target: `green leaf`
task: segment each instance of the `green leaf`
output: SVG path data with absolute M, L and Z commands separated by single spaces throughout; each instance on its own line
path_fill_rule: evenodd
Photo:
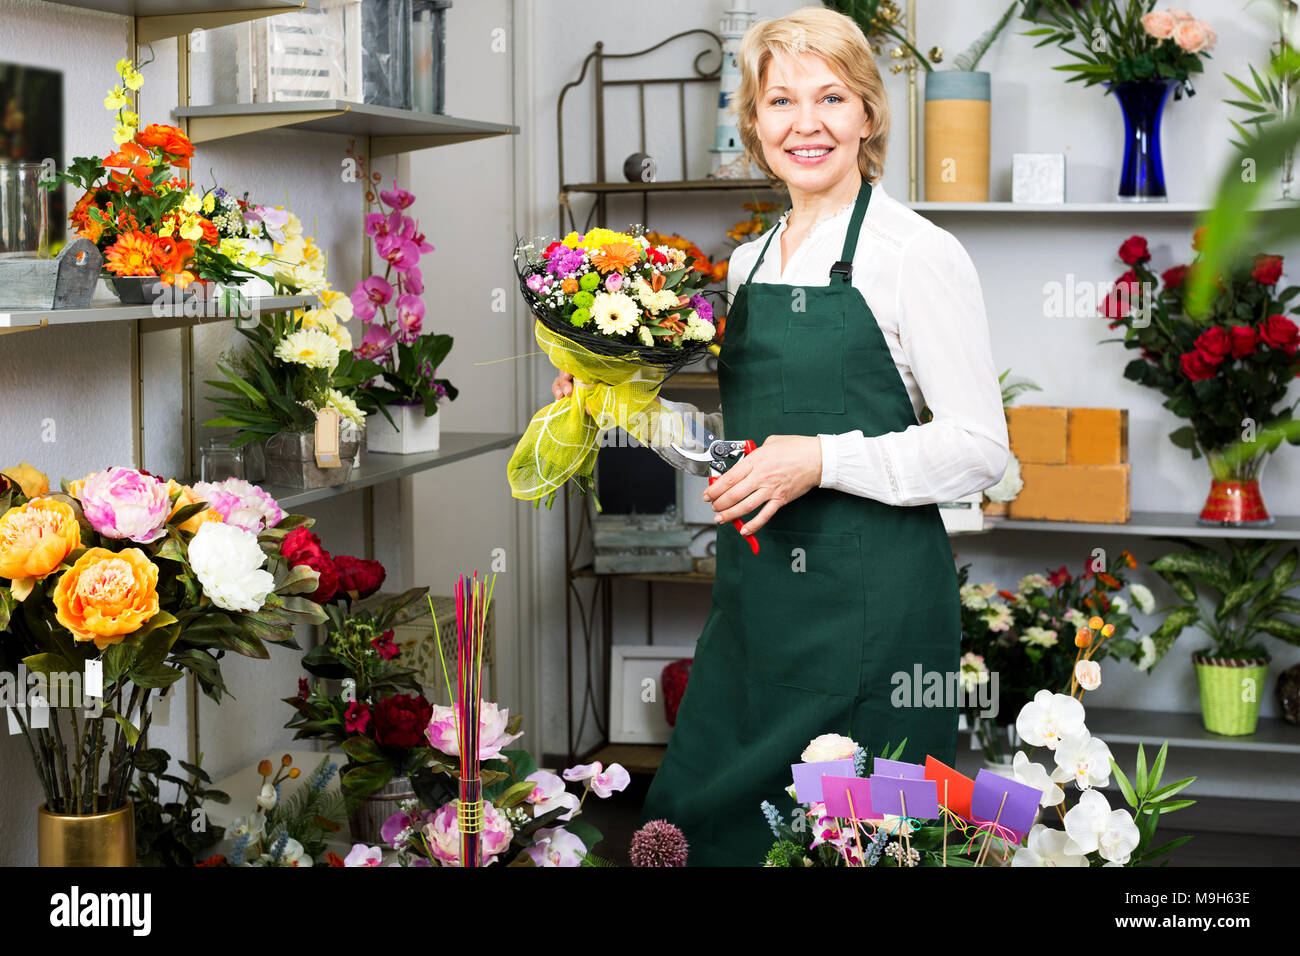
M 345 753 L 360 763 L 367 764 L 383 760 L 383 755 L 374 741 L 364 736 L 353 736 L 344 741 L 341 746 Z
M 1295 624 L 1278 619 L 1275 619 L 1256 623 L 1255 628 L 1292 645 L 1300 646 L 1300 625 Z
M 1162 815 L 1167 813 L 1186 808 L 1195 804 L 1196 800 L 1177 800 L 1179 801 L 1162 802 L 1157 805 L 1158 811 Z
M 128 744 L 132 747 L 136 746 L 139 736 L 139 730 L 129 721 L 121 715 L 115 713 L 114 718 L 117 724 L 122 728 Z
M 1148 794 L 1148 801 L 1154 803 L 1158 803 L 1175 794 L 1180 792 L 1192 783 L 1197 778 L 1191 777 L 1170 784 Z
M 1120 790 L 1129 806 L 1136 808 L 1139 804 L 1132 786 L 1122 771 L 1112 758 L 1110 764 Z
M 1143 745 L 1139 743 L 1137 749 L 1135 776 L 1135 793 L 1137 797 L 1141 798 L 1146 796 L 1148 787 L 1147 778 L 1147 768 Z
M 1158 786 L 1164 770 L 1168 747 L 1168 743 L 1166 740 L 1163 744 L 1151 768 L 1148 783 L 1148 798 L 1152 795 L 1150 791 L 1154 791 Z
M 23 658 L 23 663 L 29 671 L 40 673 L 48 676 L 57 673 L 78 673 L 81 669 L 65 658 L 55 653 L 40 653 Z
M 167 687 L 174 683 L 182 677 L 184 673 L 181 669 L 164 664 L 160 664 L 146 670 L 139 670 L 133 669 L 130 678 L 132 682 L 141 687 L 157 689 Z
M 498 808 L 507 808 L 519 803 L 525 799 L 536 787 L 536 782 L 524 780 L 509 786 L 494 802 Z
M 352 795 L 356 797 L 368 796 L 378 790 L 393 778 L 393 767 L 385 760 L 357 766 L 344 773 L 341 779 L 343 787 Z
M 1168 842 L 1154 849 L 1145 852 L 1142 856 L 1142 861 L 1144 862 L 1166 854 L 1175 849 L 1181 846 L 1192 839 L 1193 834 L 1186 834 Z
M 565 829 L 571 834 L 581 840 L 588 851 L 593 850 L 596 844 L 603 840 L 603 835 L 598 829 L 582 820 L 569 820 L 565 825 Z

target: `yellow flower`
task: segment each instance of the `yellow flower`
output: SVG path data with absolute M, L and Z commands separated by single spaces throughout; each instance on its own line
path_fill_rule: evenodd
M 131 140 L 135 134 L 134 128 L 119 124 L 114 125 L 113 137 L 116 145 L 120 146 Z
M 128 89 L 137 91 L 143 86 L 143 77 L 141 73 L 135 70 L 133 70 L 123 75 L 124 82 Z
M 168 219 L 158 231 L 158 235 L 161 237 L 171 237 L 175 230 L 175 219 Z
M 35 581 L 55 571 L 67 556 L 81 545 L 77 516 L 72 507 L 63 501 L 53 497 L 38 497 L 23 505 L 9 509 L 0 518 L 0 577 L 10 578 L 13 594 L 19 600 L 23 600 Z
M 24 496 L 31 499 L 48 493 L 50 489 L 47 476 L 29 463 L 23 462 L 18 465 L 7 467 L 0 473 L 18 485 L 21 489 Z
M 353 306 L 350 298 L 339 291 L 332 289 L 325 289 L 320 292 L 319 297 L 322 305 L 318 311 L 328 313 L 333 321 L 337 323 L 345 322 L 353 317 Z
M 198 213 L 202 206 L 202 199 L 198 196 L 192 193 L 188 193 L 182 202 L 181 208 L 184 212 L 192 214 Z
M 124 58 L 117 61 L 115 68 L 117 73 L 122 77 L 126 77 L 128 73 L 133 72 L 133 63 L 129 58 Z
M 571 232 L 561 240 L 562 244 L 570 248 L 577 248 L 582 238 L 577 232 Z
M 211 193 L 207 193 L 203 198 L 202 203 L 202 211 L 206 214 L 210 214 L 214 211 L 216 202 L 215 195 Z
M 196 217 L 188 217 L 182 224 L 180 230 L 181 237 L 190 241 L 196 241 L 202 238 L 203 232 L 201 225 Z
M 594 250 L 616 243 L 632 244 L 636 241 L 628 234 L 616 232 L 605 228 L 596 228 L 588 231 L 577 245 L 578 248 Z
M 129 100 L 121 86 L 115 86 L 109 93 L 104 102 L 105 108 L 112 111 L 116 111 L 121 109 L 128 105 Z
M 124 110 L 121 114 L 121 120 L 123 125 L 134 128 L 138 128 L 139 117 L 137 113 L 132 112 L 128 110 Z

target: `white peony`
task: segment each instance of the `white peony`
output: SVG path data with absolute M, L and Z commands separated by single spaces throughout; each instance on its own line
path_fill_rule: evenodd
M 1016 719 L 1016 731 L 1023 741 L 1033 747 L 1043 746 L 1054 751 L 1063 737 L 1086 733 L 1084 722 L 1085 711 L 1081 702 L 1069 696 L 1042 689 L 1021 710 Z
M 1151 614 L 1155 609 L 1155 600 L 1151 591 L 1143 585 L 1135 583 L 1129 586 L 1129 591 L 1139 609 L 1144 614 Z
M 1051 775 L 1054 782 L 1061 783 L 1073 779 L 1080 790 L 1085 790 L 1095 786 L 1104 787 L 1109 783 L 1111 754 L 1108 747 L 1102 740 L 1093 737 L 1084 729 L 1079 732 L 1065 736 L 1055 749 L 1056 768 Z
M 1081 795 L 1077 805 L 1066 812 L 1064 819 L 1066 833 L 1081 853 L 1099 852 L 1102 858 L 1113 864 L 1120 865 L 1126 864 L 1139 841 L 1139 832 L 1129 813 L 1123 809 L 1111 810 L 1105 796 L 1097 790 L 1089 790 Z
M 1002 478 L 995 484 L 989 488 L 985 489 L 984 493 L 991 502 L 1004 503 L 1014 500 L 1023 488 L 1023 481 L 1021 474 L 1020 463 L 1014 454 L 1009 454 L 1007 467 Z
M 1065 832 L 1047 827 L 1042 824 L 1035 824 L 1030 831 L 1026 846 L 1017 849 L 1011 863 L 1012 867 L 1088 867 L 1087 859 L 1079 852 L 1078 847 Z
M 272 574 L 262 569 L 266 557 L 253 533 L 225 523 L 210 522 L 202 524 L 189 545 L 189 562 L 207 596 L 219 607 L 230 611 L 255 612 L 262 608 L 275 583 Z
M 858 748 L 858 744 L 850 738 L 837 734 L 829 733 L 818 736 L 810 742 L 801 755 L 801 760 L 808 763 L 851 758 Z

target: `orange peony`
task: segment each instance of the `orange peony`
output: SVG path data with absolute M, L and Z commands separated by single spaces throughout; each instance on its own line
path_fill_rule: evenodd
M 177 483 L 174 479 L 167 479 L 167 489 L 169 497 L 179 491 L 180 495 L 176 500 L 175 505 L 169 515 L 169 521 L 181 508 L 195 504 L 202 503 L 206 500 L 201 498 L 191 487 Z M 177 526 L 180 530 L 191 533 L 196 533 L 201 525 L 208 522 L 224 522 L 221 513 L 209 507 L 192 516 L 183 523 Z
M 118 643 L 138 630 L 160 610 L 157 589 L 158 569 L 140 548 L 130 548 L 117 552 L 97 547 L 87 550 L 59 580 L 53 593 L 57 621 L 80 642 L 93 641 L 100 650 Z
M 3 474 L 14 481 L 22 490 L 24 496 L 30 499 L 48 493 L 50 489 L 47 476 L 29 463 L 24 462 L 17 465 L 3 469 Z
M 145 148 L 159 148 L 171 158 L 172 165 L 181 168 L 189 168 L 190 164 L 189 160 L 194 154 L 194 147 L 188 137 L 178 127 L 162 124 L 149 124 L 137 132 L 134 142 Z
M 106 250 L 104 267 L 119 276 L 152 276 L 157 274 L 154 264 L 154 250 L 155 240 L 148 234 L 136 231 L 122 233 L 114 244 Z
M 75 510 L 67 503 L 56 498 L 40 497 L 6 511 L 0 518 L 0 578 L 7 578 L 14 582 L 15 596 L 21 599 L 30 591 L 31 583 L 54 572 L 69 554 L 81 546 L 80 530 Z
M 641 251 L 639 247 L 624 242 L 613 242 L 597 250 L 590 255 L 591 262 L 602 273 L 620 272 L 636 264 L 641 258 Z

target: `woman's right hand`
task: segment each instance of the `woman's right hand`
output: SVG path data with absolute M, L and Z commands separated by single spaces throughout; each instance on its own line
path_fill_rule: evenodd
M 567 372 L 560 372 L 554 381 L 552 387 L 553 395 L 557 401 L 570 394 L 573 390 L 573 384 L 574 380 L 572 374 Z

